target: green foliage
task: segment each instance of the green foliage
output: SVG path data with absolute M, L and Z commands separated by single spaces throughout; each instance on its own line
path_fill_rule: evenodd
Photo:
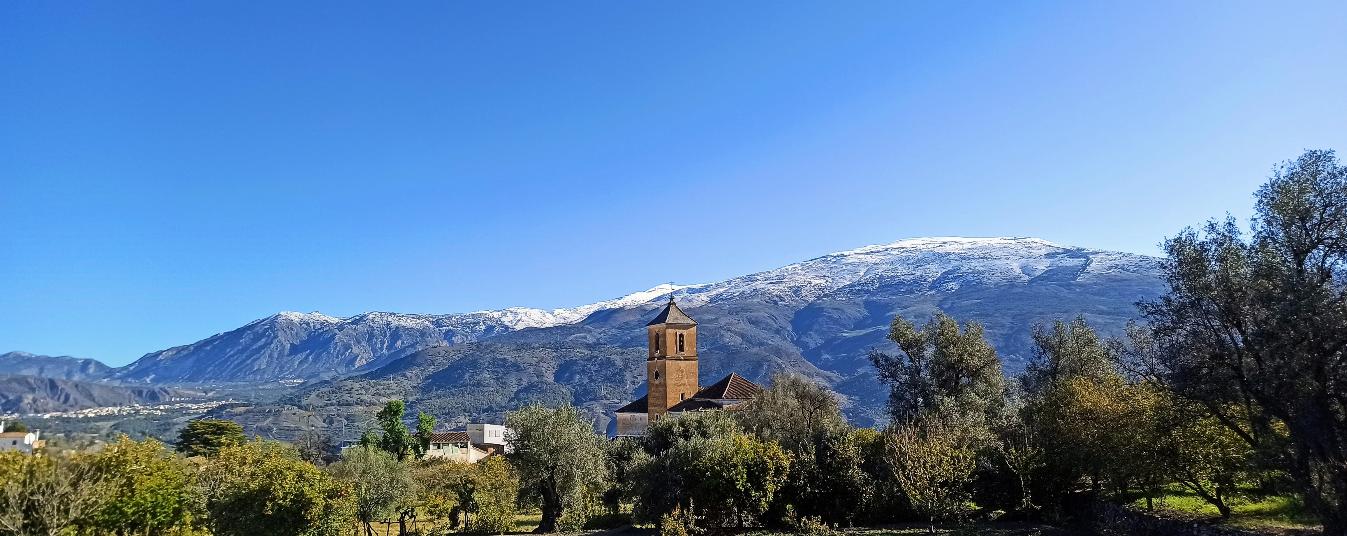
M 1034 503 L 1034 491 L 1035 475 L 1041 473 L 1049 461 L 1040 439 L 1036 434 L 1037 430 L 1026 422 L 1026 408 L 1020 400 L 1015 400 L 1006 407 L 992 424 L 992 440 L 988 448 L 994 456 L 995 464 L 1014 485 L 1012 492 L 1015 499 L 1004 501 L 1003 506 L 1014 509 L 1024 515 L 1030 515 L 1038 511 L 1040 506 Z
M 405 403 L 401 400 L 391 400 L 377 413 L 376 418 L 382 430 L 382 435 L 376 439 L 376 443 L 379 448 L 391 454 L 400 462 L 415 453 L 415 440 L 403 420 L 405 409 Z
M 658 536 L 695 536 L 701 532 L 697 525 L 696 518 L 691 509 L 684 509 L 676 505 L 671 512 L 664 514 L 659 518 L 658 527 Z
M 97 480 L 104 483 L 105 498 L 88 523 L 89 527 L 106 533 L 125 534 L 190 534 L 204 522 L 204 505 L 195 481 L 195 468 L 157 441 L 151 439 L 137 442 L 123 436 L 114 443 L 84 459 Z
M 180 432 L 176 444 L 176 450 L 187 456 L 215 456 L 222 448 L 242 443 L 247 440 L 243 432 L 242 426 L 235 422 L 224 419 L 198 419 L 189 422 Z
M 469 519 L 467 527 L 469 532 L 488 534 L 501 534 L 512 530 L 517 510 L 517 502 L 520 484 L 517 475 L 507 460 L 500 456 L 491 456 L 475 464 L 472 474 L 475 480 L 473 500 L 476 506 L 476 515 Z
M 793 454 L 811 450 L 820 432 L 846 431 L 849 427 L 839 407 L 837 395 L 826 388 L 799 375 L 779 374 L 773 377 L 772 384 L 735 415 L 744 430 L 762 439 L 776 442 Z
M 593 432 L 593 425 L 581 416 L 578 410 L 568 405 L 553 408 L 531 405 L 507 414 L 506 425 L 512 432 L 511 443 L 515 451 L 507 456 L 519 475 L 522 492 L 526 498 L 540 502 L 542 514 L 538 532 L 554 532 L 566 511 L 572 507 L 583 514 L 592 498 L 598 495 L 604 486 L 606 476 L 603 439 Z
M 1185 401 L 1169 398 L 1161 410 L 1164 432 L 1155 434 L 1160 440 L 1160 459 L 1171 478 L 1213 506 L 1224 519 L 1232 515 L 1231 501 L 1240 488 L 1252 482 L 1256 475 L 1253 449 L 1229 428 L 1203 409 Z
M 873 522 L 885 522 L 897 520 L 904 512 L 905 504 L 895 477 L 895 472 L 888 454 L 888 435 L 871 428 L 860 428 L 851 432 L 851 441 L 859 452 L 861 460 L 860 468 L 871 485 L 866 496 L 866 501 L 860 510 L 864 519 Z
M 728 437 L 741 432 L 741 427 L 731 416 L 724 412 L 702 412 L 693 414 L 667 418 L 659 420 L 649 426 L 644 441 L 646 451 L 653 455 L 664 451 L 681 442 L 696 438 L 717 438 Z
M 827 389 L 800 376 L 782 374 L 775 377 L 771 386 L 735 414 L 745 430 L 762 440 L 776 442 L 791 456 L 790 473 L 778 499 L 779 503 L 793 505 L 800 515 L 818 517 L 835 524 L 850 524 L 866 508 L 873 493 L 873 482 L 861 468 L 862 454 L 840 409 L 836 395 Z
M 954 318 L 939 313 L 920 329 L 898 316 L 893 320 L 888 338 L 897 345 L 902 355 L 896 356 L 876 351 L 869 356 L 882 381 L 890 385 L 889 407 L 895 423 L 909 423 L 937 414 L 947 421 L 961 420 L 973 423 L 986 420 L 1002 399 L 1004 379 L 1000 359 L 985 337 L 982 326 L 975 322 L 966 323 L 962 328 Z
M 1080 316 L 1068 323 L 1056 320 L 1050 330 L 1040 324 L 1032 327 L 1032 338 L 1034 342 L 1034 356 L 1019 378 L 1025 392 L 1032 396 L 1037 396 L 1060 385 L 1068 379 L 1083 378 L 1099 381 L 1108 381 L 1118 375 L 1115 369 L 1116 352 L 1102 341 L 1095 330 Z
M 433 516 L 450 520 L 467 532 L 483 534 L 499 534 L 513 530 L 517 509 L 519 490 L 519 480 L 509 462 L 501 456 L 490 456 L 474 464 L 438 459 L 426 459 L 416 464 L 411 473 L 417 484 L 421 507 Z
M 418 412 L 416 430 L 413 435 L 414 443 L 413 447 L 417 458 L 419 459 L 425 455 L 430 449 L 431 439 L 436 423 L 436 418 L 423 412 Z
M 436 458 L 428 458 L 416 463 L 411 469 L 412 478 L 416 485 L 417 498 L 421 507 L 433 517 L 444 519 L 456 520 L 461 513 L 471 513 L 476 511 L 474 466 L 467 463 Z
M 924 519 L 932 521 L 958 518 L 965 514 L 969 498 L 969 485 L 972 481 L 977 457 L 965 435 L 945 427 L 932 419 L 917 424 L 901 425 L 889 433 L 889 452 L 895 480 L 912 510 Z
M 618 513 L 623 503 L 635 500 L 637 492 L 636 479 L 641 466 L 648 462 L 649 458 L 640 439 L 628 437 L 619 437 L 608 442 L 605 447 L 604 456 L 606 469 L 611 485 L 603 492 L 602 501 L 610 514 Z
M 11 421 L 5 421 L 4 432 L 27 432 L 28 428 L 22 421 L 15 420 Z
M 0 535 L 27 536 L 49 536 L 69 533 L 77 527 L 88 523 L 99 509 L 107 495 L 102 478 L 86 464 L 70 458 L 50 456 L 34 456 L 12 451 L 0 452 Z
M 1123 350 L 1121 342 L 1102 340 L 1082 318 L 1069 323 L 1057 322 L 1050 331 L 1040 326 L 1034 328 L 1035 356 L 1020 379 L 1026 395 L 1017 422 L 1002 422 L 997 434 L 1003 458 L 1021 485 L 1021 508 L 1032 509 L 1030 486 L 1045 499 L 1058 502 L 1085 477 L 1097 492 L 1110 482 L 1118 495 L 1126 495 L 1132 486 L 1139 486 L 1143 493 L 1152 493 L 1164 477 L 1159 448 L 1164 429 L 1158 412 L 1164 394 L 1143 383 L 1130 382 L 1117 368 Z
M 342 459 L 329 468 L 330 473 L 350 488 L 354 501 L 356 519 L 365 525 L 367 532 L 371 530 L 371 523 L 377 520 L 386 520 L 394 517 L 411 507 L 415 491 L 409 468 L 388 453 L 381 450 L 367 447 L 346 448 L 342 455 Z
M 389 400 L 376 415 L 376 420 L 382 433 L 376 435 L 374 431 L 366 430 L 360 438 L 360 445 L 365 446 L 374 446 L 392 455 L 400 462 L 410 457 L 421 459 L 429 449 L 431 437 L 437 420 L 432 416 L 423 412 L 418 412 L 417 419 L 416 432 L 412 433 L 403 421 L 407 406 L 403 400 Z
M 732 520 L 742 527 L 754 521 L 767 511 L 775 495 L 785 481 L 790 462 L 789 456 L 775 443 L 763 442 L 744 435 L 738 435 L 730 439 L 712 442 L 710 452 L 700 459 L 701 464 L 693 469 L 705 477 L 700 485 L 693 488 L 692 497 L 705 497 L 709 521 L 726 527 Z
M 652 520 L 679 507 L 686 509 L 714 527 L 745 526 L 759 522 L 777 496 L 785 482 L 790 463 L 790 456 L 774 442 L 764 442 L 739 431 L 730 417 L 721 412 L 703 412 L 662 419 L 650 428 L 650 437 L 660 438 L 653 444 L 667 447 L 655 453 L 639 470 L 638 510 L 644 518 Z M 656 450 L 649 444 L 647 450 Z
M 224 447 L 202 467 L 201 479 L 211 532 L 216 536 L 238 536 L 262 534 L 281 536 L 339 536 L 349 531 L 355 508 L 351 490 L 314 466 L 300 459 L 294 450 L 283 444 L 259 440 Z
M 1247 238 L 1233 218 L 1209 222 L 1200 232 L 1189 228 L 1164 244 L 1168 259 L 1162 264 L 1169 293 L 1141 307 L 1155 335 L 1150 374 L 1184 398 L 1200 402 L 1224 425 L 1257 450 L 1278 443 L 1278 427 L 1284 426 L 1289 445 L 1278 445 L 1283 464 L 1297 480 L 1307 504 L 1321 516 L 1326 533 L 1347 533 L 1347 440 L 1347 360 L 1343 356 L 1347 341 L 1347 280 L 1347 170 L 1331 151 L 1308 151 L 1295 160 L 1282 165 L 1258 191 L 1251 233 Z
M 839 533 L 820 518 L 816 516 L 807 516 L 799 519 L 791 528 L 797 534 L 805 536 L 831 536 Z

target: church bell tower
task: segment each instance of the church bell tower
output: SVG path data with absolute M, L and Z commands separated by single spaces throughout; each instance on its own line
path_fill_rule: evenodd
M 653 423 L 671 407 L 695 395 L 699 388 L 697 352 L 697 324 L 676 305 L 671 295 L 668 303 L 661 313 L 647 325 L 649 349 L 647 367 L 648 405 L 649 422 Z

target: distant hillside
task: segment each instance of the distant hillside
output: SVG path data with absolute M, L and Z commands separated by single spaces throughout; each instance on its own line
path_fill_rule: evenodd
M 173 400 L 199 397 L 202 393 L 184 389 L 160 387 L 130 387 L 83 381 L 8 374 L 0 374 L 0 413 L 17 413 L 22 414 L 66 411 L 97 407 L 163 403 Z
M 877 418 L 886 395 L 865 358 L 869 349 L 891 347 L 884 337 L 895 314 L 921 322 L 942 309 L 960 319 L 981 321 L 1012 372 L 1020 369 L 1031 354 L 1031 325 L 1082 315 L 1106 333 L 1118 333 L 1136 314 L 1134 303 L 1162 292 L 1157 259 L 1140 255 L 1075 248 L 1027 238 L 936 238 L 907 240 L 838 253 L 718 283 L 678 288 L 674 293 L 683 309 L 700 322 L 701 376 L 705 382 L 733 371 L 764 384 L 778 370 L 815 377 L 847 397 L 848 415 L 861 424 Z M 134 366 L 144 378 L 257 378 L 275 374 L 269 362 L 288 375 L 326 363 L 329 369 L 359 373 L 352 377 L 309 385 L 280 405 L 231 408 L 233 416 L 283 436 L 295 408 L 314 408 L 334 429 L 355 426 L 382 400 L 400 396 L 444 419 L 493 418 L 527 400 L 565 400 L 590 409 L 599 428 L 607 428 L 611 410 L 643 392 L 644 323 L 655 314 L 668 288 L 656 288 L 605 304 L 555 312 L 518 309 L 432 317 L 381 313 L 342 319 L 278 315 L 227 334 L 230 341 L 248 341 L 223 347 L 224 335 L 147 357 Z M 209 365 L 220 374 L 196 374 L 180 363 L 209 360 L 215 355 L 229 366 Z
M 582 321 L 593 312 L 638 305 L 662 295 L 666 291 L 652 290 L 615 300 L 574 308 L 548 311 L 524 308 L 441 315 L 420 315 L 372 312 L 345 318 L 337 318 L 317 313 L 283 312 L 198 342 L 151 353 L 117 371 L 116 378 L 151 383 L 214 382 L 256 382 L 299 379 L 306 380 L 333 377 L 361 369 L 371 370 L 409 353 L 432 346 L 473 342 L 524 329 L 545 327 Z
M 38 355 L 26 352 L 16 351 L 0 354 L 0 373 L 72 380 L 95 380 L 107 378 L 114 369 L 96 360 L 66 356 L 54 356 Z

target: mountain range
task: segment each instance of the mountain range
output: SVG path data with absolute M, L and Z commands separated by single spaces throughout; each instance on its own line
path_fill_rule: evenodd
M 457 314 L 423 315 L 371 312 L 342 319 L 317 313 L 280 313 L 201 341 L 156 352 L 104 375 L 105 380 L 133 384 L 176 384 L 283 381 L 302 384 L 282 400 L 262 405 L 235 404 L 219 410 L 268 435 L 289 436 L 298 416 L 316 417 L 338 434 L 357 430 L 384 398 L 403 397 L 414 408 L 435 412 L 442 420 L 498 419 L 502 412 L 529 401 L 570 402 L 590 410 L 600 428 L 607 427 L 611 410 L 643 392 L 645 325 L 670 294 L 700 323 L 701 377 L 707 382 L 733 371 L 762 383 L 778 372 L 793 372 L 824 382 L 846 398 L 849 416 L 862 423 L 877 419 L 887 392 L 876 380 L 866 355 L 873 349 L 888 350 L 887 327 L 896 314 L 922 323 L 937 311 L 981 323 L 1011 372 L 1021 369 L 1032 353 L 1031 325 L 1082 316 L 1104 333 L 1118 333 L 1136 314 L 1135 303 L 1162 293 L 1158 258 L 1065 246 L 1034 238 L 918 238 L 835 253 L 775 269 L 710 284 L 656 287 L 616 299 L 574 308 L 551 310 L 518 308 Z
M 94 359 L 80 358 L 68 356 L 54 356 L 38 355 L 26 352 L 15 351 L 0 354 L 0 372 L 15 375 L 23 375 L 66 380 L 98 380 L 111 376 L 114 369 Z

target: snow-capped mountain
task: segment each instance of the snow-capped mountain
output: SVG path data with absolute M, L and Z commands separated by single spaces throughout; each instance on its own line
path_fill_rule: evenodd
M 572 308 L 549 310 L 518 307 L 458 314 L 423 315 L 371 312 L 342 319 L 317 313 L 283 312 L 191 344 L 151 353 L 116 373 L 123 380 L 157 382 L 218 382 L 316 379 L 375 369 L 423 348 L 486 341 L 537 345 L 580 344 L 631 347 L 642 345 L 641 319 L 671 293 L 705 326 L 703 339 L 710 369 L 740 370 L 761 378 L 774 370 L 789 369 L 841 383 L 863 371 L 866 348 L 883 343 L 883 331 L 894 314 L 921 318 L 942 309 L 964 319 L 983 321 L 1012 368 L 1027 356 L 1028 329 L 1032 323 L 1083 314 L 1110 331 L 1134 316 L 1133 302 L 1158 294 L 1157 259 L 1139 255 L 1069 247 L 1034 238 L 944 238 L 911 239 L 854 249 L 716 283 L 675 287 L 662 285 L 615 299 Z M 717 362 L 719 353 L 727 359 L 722 368 Z

